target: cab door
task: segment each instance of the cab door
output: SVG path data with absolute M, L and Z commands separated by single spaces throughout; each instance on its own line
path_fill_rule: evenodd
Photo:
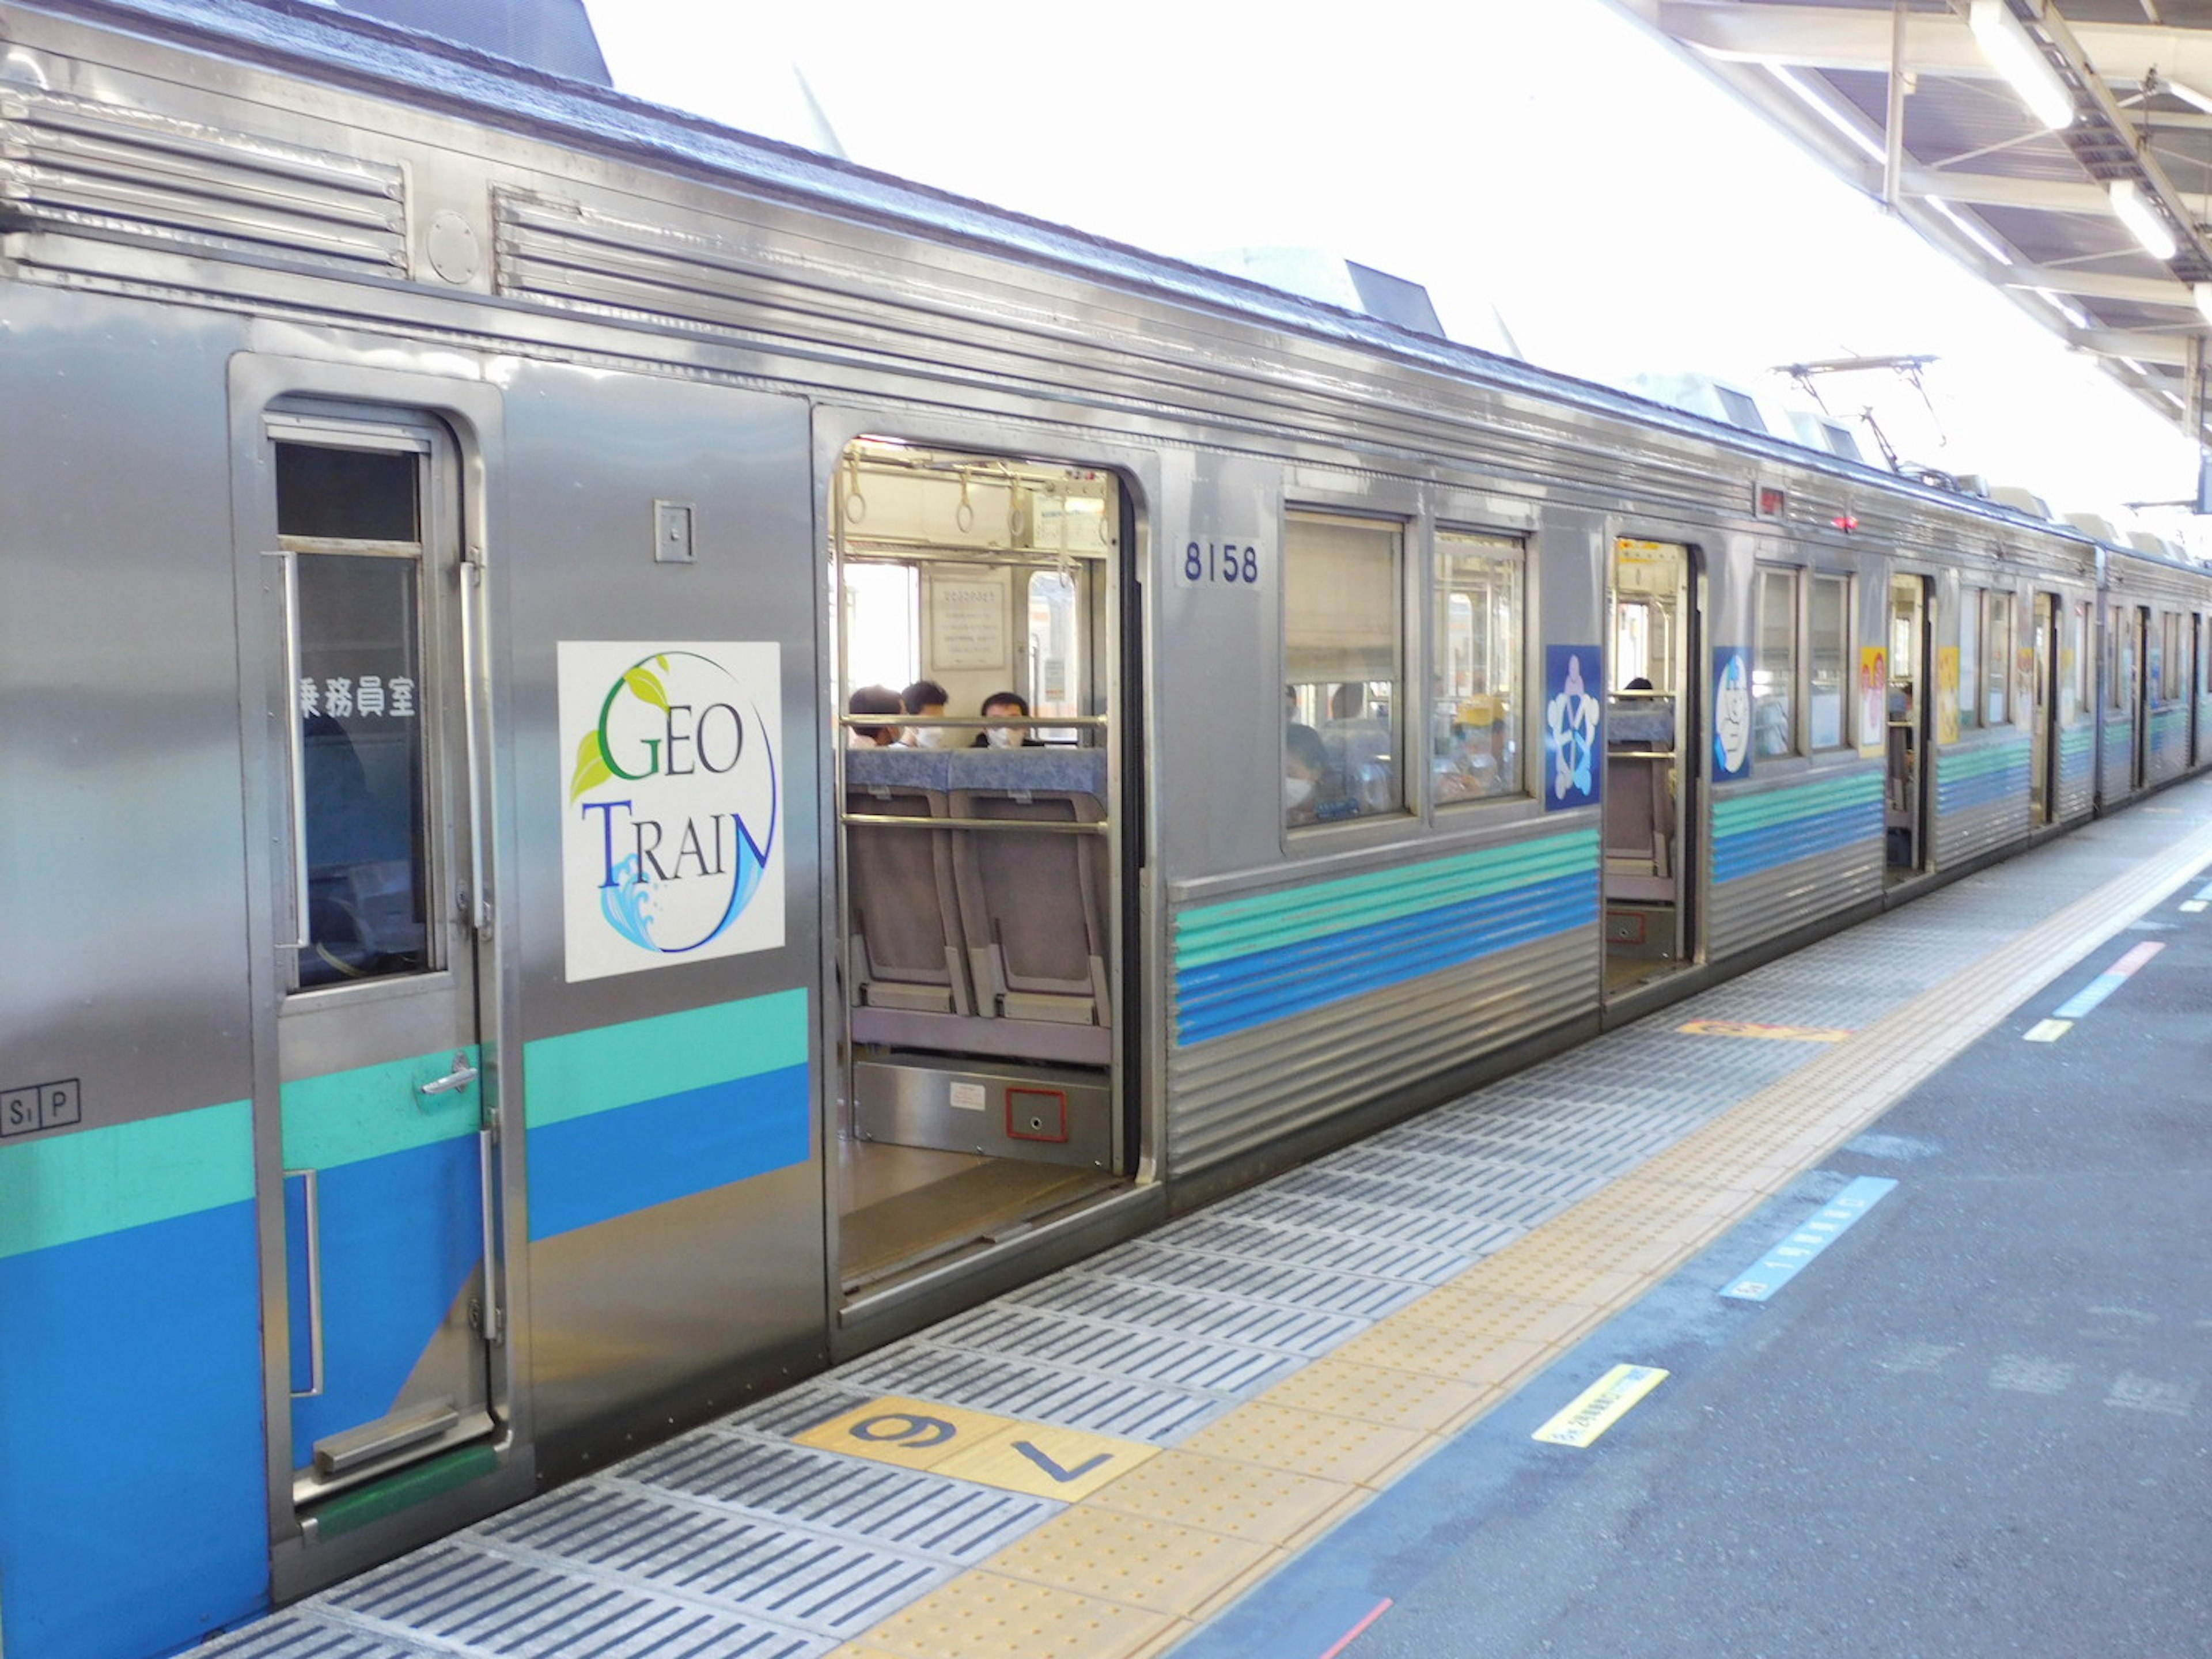
M 488 1344 L 499 1337 L 500 1311 L 485 1274 L 495 1155 L 480 1048 L 477 924 L 484 921 L 470 666 L 476 570 L 459 557 L 458 472 L 450 437 L 434 424 L 269 416 L 263 476 L 272 480 L 282 615 L 269 706 L 287 735 L 270 752 L 289 842 L 275 861 L 277 960 L 271 977 L 283 1151 L 283 1299 L 270 1318 L 288 1348 L 289 1398 L 271 1406 L 289 1425 L 292 1502 L 305 1534 L 327 1501 L 492 1432 Z

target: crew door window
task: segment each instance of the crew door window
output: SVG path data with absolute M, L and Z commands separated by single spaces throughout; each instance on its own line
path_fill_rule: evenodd
M 429 920 L 430 846 L 426 763 L 422 569 L 422 448 L 352 449 L 282 441 L 274 446 L 279 544 L 290 565 L 287 622 L 295 735 L 293 813 L 299 930 L 295 985 L 303 989 L 423 971 L 437 966 Z
M 2013 669 L 2014 596 L 1994 592 L 1988 598 L 1984 627 L 1984 724 L 1992 727 L 2009 723 L 2009 682 Z
M 1295 512 L 1286 516 L 1284 564 L 1285 654 L 1288 694 L 1284 796 L 1286 823 L 1299 826 L 1403 811 L 1401 688 L 1402 653 L 1401 561 L 1402 530 L 1399 524 Z
M 1811 578 L 1809 600 L 1809 713 L 1811 748 L 1816 752 L 1846 748 L 1850 743 L 1847 711 L 1850 683 L 1850 579 L 1845 576 L 1815 574 Z
M 1983 613 L 1988 596 L 1986 588 L 1969 587 L 1962 589 L 1959 616 L 1958 681 L 1954 690 L 1959 726 L 1964 731 L 1980 725 L 1981 632 Z

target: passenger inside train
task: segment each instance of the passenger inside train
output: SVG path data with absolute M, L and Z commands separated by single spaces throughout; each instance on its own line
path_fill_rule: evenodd
M 943 686 L 932 680 L 923 679 L 910 683 L 900 695 L 904 714 L 932 721 L 945 716 L 950 696 Z M 953 746 L 951 728 L 932 725 L 909 726 L 905 728 L 901 741 L 908 747 L 921 749 L 943 749 Z

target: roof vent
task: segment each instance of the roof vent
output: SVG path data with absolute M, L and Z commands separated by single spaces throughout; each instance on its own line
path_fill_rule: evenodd
M 1792 435 L 1804 447 L 1823 451 L 1851 461 L 1863 463 L 1864 458 L 1855 434 L 1846 424 L 1825 416 L 1802 410 L 1787 410 Z
M 611 87 L 611 81 L 583 0 L 313 0 L 313 3 L 452 41 L 563 78 Z
M 1628 388 L 1650 399 L 1760 435 L 1774 435 L 1755 394 L 1749 389 L 1701 374 L 1639 374 L 1631 378 Z
M 2127 532 L 2126 544 L 2136 551 L 2156 556 L 2172 558 L 2179 556 L 2173 544 L 2160 536 L 2145 531 L 2136 530 Z
M 2054 516 L 2045 501 L 2023 488 L 2011 485 L 1993 485 L 1988 490 L 1988 499 L 1996 505 L 2004 507 L 2027 516 L 2050 521 Z
M 2074 528 L 2098 541 L 2112 545 L 2122 545 L 2119 533 L 2111 520 L 2100 514 L 2087 513 L 2065 514 L 2065 521 Z
M 1223 271 L 1436 338 L 1462 337 L 1447 335 L 1425 286 L 1313 248 L 1258 246 L 1227 249 L 1203 255 L 1201 262 Z M 1463 343 L 1495 354 L 1520 358 L 1522 355 L 1501 316 L 1491 306 L 1488 327 Z

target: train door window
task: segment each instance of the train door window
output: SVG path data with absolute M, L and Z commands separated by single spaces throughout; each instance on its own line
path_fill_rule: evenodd
M 830 509 L 842 741 L 836 746 L 837 972 L 842 1073 L 833 1085 L 838 1283 L 848 1298 L 884 1290 L 1118 1191 L 1133 1159 L 1127 1054 L 1129 989 L 1140 977 L 1123 949 L 1135 849 L 1121 836 L 1120 694 L 1124 495 L 1114 474 L 1066 463 L 977 455 L 868 436 L 849 444 L 834 477 Z M 887 692 L 906 706 L 877 713 Z
M 1808 610 L 1809 723 L 1810 746 L 1817 752 L 1847 748 L 1850 741 L 1848 717 L 1850 684 L 1850 580 L 1848 576 L 1816 574 L 1811 578 Z
M 1785 757 L 1797 752 L 1793 705 L 1796 672 L 1798 572 L 1771 567 L 1759 567 L 1755 579 L 1756 632 L 1753 660 L 1753 687 L 1754 755 L 1762 757 Z
M 1958 618 L 1959 644 L 1956 686 L 1952 689 L 1955 698 L 1958 725 L 1963 731 L 1980 725 L 1981 648 L 1982 624 L 1989 593 L 1984 587 L 1968 586 L 1961 589 Z
M 288 623 L 295 729 L 294 835 L 301 918 L 293 982 L 301 989 L 424 971 L 435 966 L 436 940 L 428 923 L 431 879 L 425 726 L 421 519 L 422 447 L 364 451 L 283 441 L 274 445 L 277 531 L 291 565 Z
M 1292 827 L 1401 811 L 1405 799 L 1401 772 L 1401 525 L 1304 512 L 1286 516 L 1284 566 L 1285 672 L 1300 717 L 1285 732 L 1285 818 Z
M 1434 798 L 1439 805 L 1522 793 L 1519 744 L 1522 731 L 1523 659 L 1523 550 L 1517 541 L 1442 531 L 1437 538 L 1435 611 L 1433 618 L 1431 760 Z
M 1983 708 L 1984 723 L 1993 727 L 2009 722 L 2009 694 L 2014 668 L 2014 595 L 1993 592 L 1988 596 L 1984 632 L 1984 661 Z
M 2164 701 L 2172 702 L 2182 698 L 2187 664 L 2183 641 L 2182 615 L 2177 611 L 2166 611 L 2159 618 L 2161 641 L 2160 697 Z

